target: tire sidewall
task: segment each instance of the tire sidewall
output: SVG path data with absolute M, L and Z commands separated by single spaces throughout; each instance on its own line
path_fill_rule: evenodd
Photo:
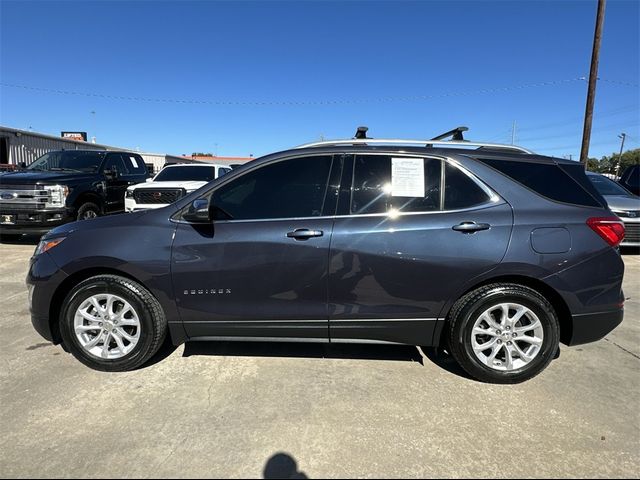
M 488 377 L 489 380 L 515 382 L 522 381 L 534 376 L 544 369 L 555 355 L 559 344 L 559 329 L 556 315 L 551 306 L 542 298 L 531 291 L 506 287 L 498 287 L 486 293 L 479 301 L 473 302 L 463 308 L 459 315 L 462 320 L 454 331 L 456 342 L 463 352 L 474 372 L 470 372 L 475 376 L 483 379 Z M 472 329 L 479 316 L 488 309 L 501 303 L 515 303 L 523 305 L 533 311 L 538 317 L 542 325 L 544 337 L 541 350 L 532 361 L 519 369 L 508 371 L 501 371 L 492 369 L 481 362 L 476 355 L 472 347 Z
M 76 221 L 81 221 L 88 220 L 83 218 L 83 215 L 88 211 L 93 211 L 96 213 L 96 217 L 100 216 L 100 210 L 99 206 L 93 203 L 89 202 L 82 204 L 78 209 L 76 216 Z
M 99 370 L 115 371 L 132 369 L 145 361 L 148 352 L 152 345 L 155 327 L 152 318 L 152 313 L 146 305 L 136 294 L 136 289 L 131 284 L 122 285 L 108 279 L 89 279 L 73 289 L 64 301 L 60 325 L 61 336 L 71 352 L 76 358 L 89 367 Z M 102 359 L 91 354 L 84 349 L 75 334 L 74 321 L 75 314 L 79 306 L 88 298 L 98 294 L 114 294 L 120 296 L 129 302 L 136 312 L 140 321 L 141 329 L 139 341 L 132 351 L 120 359 Z

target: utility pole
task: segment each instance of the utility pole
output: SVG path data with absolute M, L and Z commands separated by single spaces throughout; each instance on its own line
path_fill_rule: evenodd
M 616 163 L 615 175 L 617 176 L 619 172 L 622 156 L 623 149 L 626 135 L 624 132 L 617 136 L 622 139 L 621 144 L 620 151 L 617 164 Z
M 516 120 L 514 120 L 513 123 L 512 130 L 511 141 L 511 145 L 514 145 L 515 141 L 516 124 Z
M 598 0 L 598 5 L 591 62 L 589 81 L 585 114 L 582 143 L 580 157 L 580 162 L 586 167 L 588 157 L 592 123 L 597 77 L 600 47 L 606 2 L 606 0 Z

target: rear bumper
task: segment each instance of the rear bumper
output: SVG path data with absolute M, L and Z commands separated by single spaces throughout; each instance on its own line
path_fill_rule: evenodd
M 622 322 L 625 309 L 621 308 L 614 311 L 573 315 L 572 316 L 572 333 L 568 345 L 573 346 L 597 341 L 603 338 L 614 329 Z

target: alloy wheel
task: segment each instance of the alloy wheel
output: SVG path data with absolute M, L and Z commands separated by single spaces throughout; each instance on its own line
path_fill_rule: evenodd
M 519 369 L 526 366 L 540 353 L 544 339 L 544 332 L 542 324 L 537 315 L 530 309 L 523 305 L 515 303 L 500 303 L 489 308 L 482 313 L 475 322 L 471 333 L 471 342 L 473 351 L 478 360 L 491 369 L 502 371 L 510 371 Z
M 96 294 L 83 301 L 77 309 L 74 318 L 74 329 L 76 337 L 84 350 L 95 357 L 111 360 L 122 358 L 131 352 L 139 342 L 141 331 L 141 323 L 137 313 L 130 303 L 119 296 L 111 294 Z

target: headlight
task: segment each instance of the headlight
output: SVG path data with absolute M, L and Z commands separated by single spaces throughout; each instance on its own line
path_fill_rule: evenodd
M 44 188 L 49 194 L 49 200 L 46 201 L 45 206 L 48 207 L 64 207 L 66 202 L 66 198 L 69 192 L 68 186 L 56 185 L 52 186 L 44 186 Z
M 38 255 L 44 253 L 54 247 L 61 243 L 66 237 L 55 237 L 57 238 L 42 239 L 37 246 L 34 255 Z
M 133 198 L 133 190 L 126 190 L 125 194 L 125 198 Z

